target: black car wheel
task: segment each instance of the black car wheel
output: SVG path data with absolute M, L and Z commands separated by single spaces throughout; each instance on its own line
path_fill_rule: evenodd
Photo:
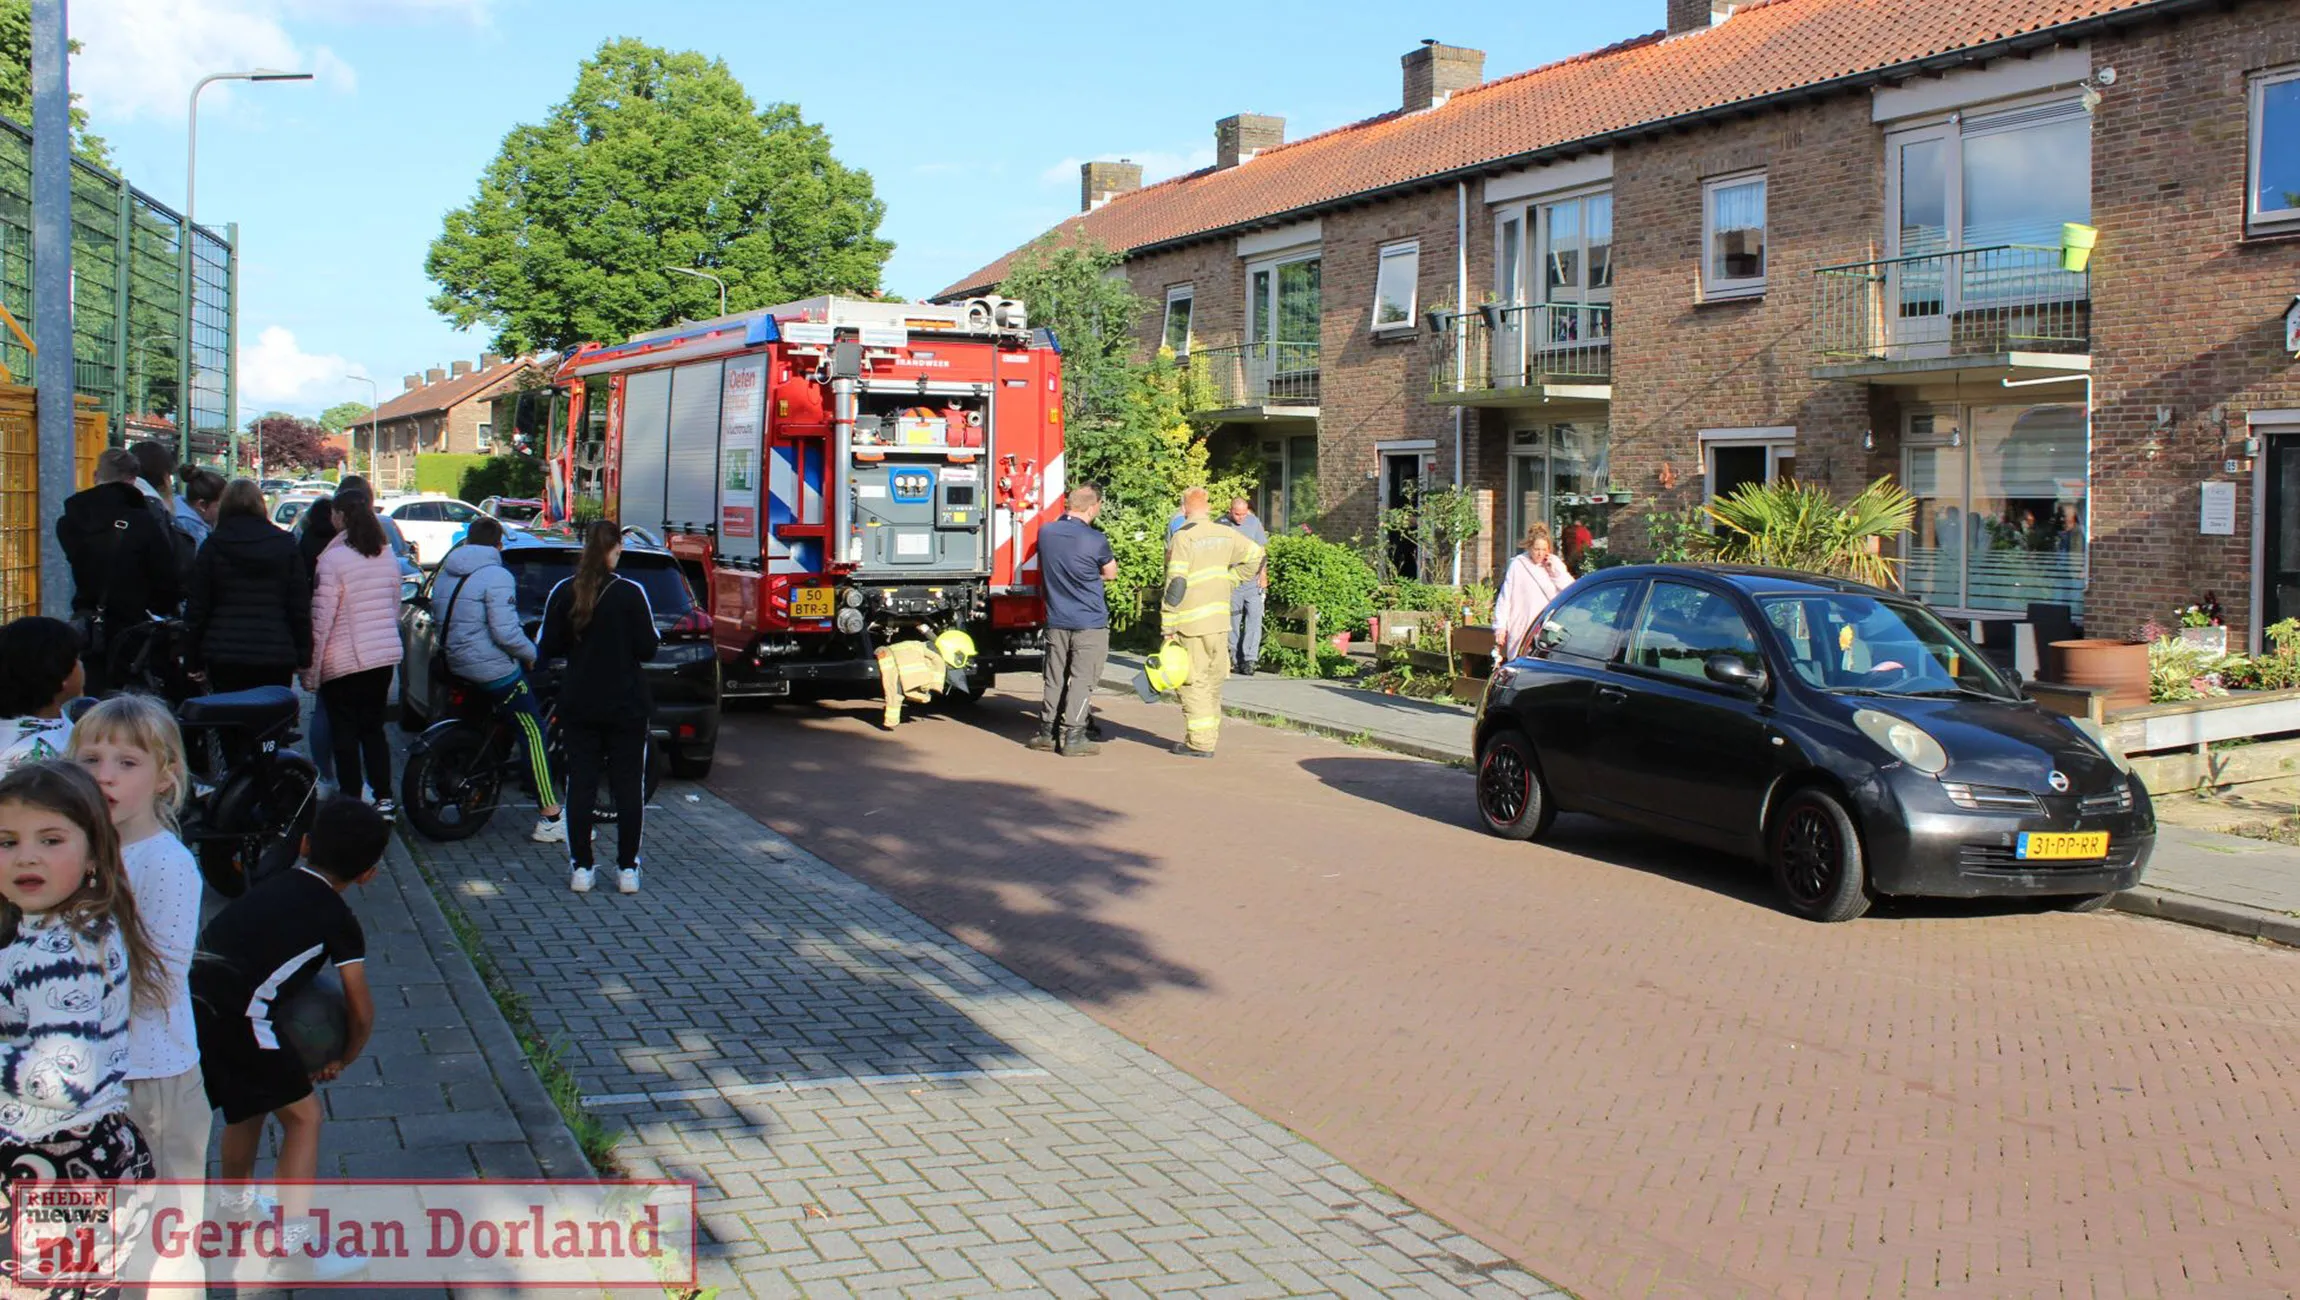
M 1862 849 L 1854 821 L 1836 798 L 1824 791 L 1806 788 L 1790 796 L 1777 815 L 1771 839 L 1773 873 L 1793 912 L 1811 921 L 1846 922 L 1863 914 L 1870 904 Z
M 1502 729 L 1488 738 L 1481 755 L 1477 779 L 1477 802 L 1482 821 L 1490 832 L 1507 839 L 1534 840 L 1547 833 L 1555 817 L 1555 808 L 1533 756 L 1530 744 L 1521 733 Z

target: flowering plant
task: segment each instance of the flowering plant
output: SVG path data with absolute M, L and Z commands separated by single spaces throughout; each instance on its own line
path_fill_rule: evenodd
M 2188 605 L 2178 611 L 2179 624 L 2185 628 L 2198 628 L 2224 625 L 2223 613 L 2221 607 L 2213 593 L 2208 592 L 2200 602 Z

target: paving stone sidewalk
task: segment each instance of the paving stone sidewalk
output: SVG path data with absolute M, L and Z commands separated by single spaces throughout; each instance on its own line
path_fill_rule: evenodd
M 2162 822 L 2144 886 L 2118 895 L 2112 906 L 2127 911 L 2300 947 L 2300 848 Z M 1361 739 L 1384 749 L 1441 762 L 1470 763 L 1473 713 L 1459 706 L 1385 696 L 1329 681 L 1259 675 L 1226 681 L 1223 698 L 1227 711 L 1258 720 L 1303 727 L 1345 739 Z M 1101 684 L 1107 690 L 1129 690 L 1140 656 L 1113 653 Z
M 629 1175 L 696 1179 L 708 1240 L 699 1251 L 705 1283 L 753 1295 L 1557 1295 L 1543 1280 L 1395 1198 L 1309 1144 L 1226 1099 L 692 785 L 668 782 L 648 822 L 645 892 L 571 894 L 562 853 L 525 842 L 526 819 L 509 809 L 473 841 L 413 846 L 469 919 L 543 1031 L 559 1038 L 592 1108 L 623 1132 L 617 1158 Z M 459 1112 L 460 1084 L 445 1082 L 436 1105 L 443 1120 Z M 888 835 L 933 834 L 889 821 Z

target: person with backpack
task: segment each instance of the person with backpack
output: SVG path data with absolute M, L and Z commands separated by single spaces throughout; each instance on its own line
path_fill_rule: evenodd
M 592 825 L 602 766 L 617 804 L 618 892 L 639 892 L 645 766 L 653 701 L 641 664 L 654 658 L 660 643 L 651 606 L 642 586 L 614 574 L 622 554 L 620 528 L 610 520 L 591 523 L 575 574 L 554 587 L 547 599 L 539 649 L 542 660 L 566 659 L 557 709 L 565 741 L 569 777 L 567 801 L 572 891 L 585 894 L 593 888 Z
M 526 636 L 516 603 L 516 579 L 502 560 L 503 525 L 492 516 L 482 516 L 471 523 L 465 542 L 446 553 L 431 598 L 449 674 L 486 692 L 497 711 L 510 713 L 522 731 L 542 813 L 529 838 L 536 843 L 566 843 L 568 834 L 548 764 L 544 709 L 526 675 L 538 657 L 537 645 Z
M 67 498 L 55 529 L 73 573 L 73 616 L 82 633 L 88 692 L 100 695 L 120 686 L 125 665 L 113 662 L 134 643 L 137 630 L 154 619 L 172 617 L 181 603 L 180 573 L 169 526 L 149 505 L 138 483 L 137 459 L 125 449 L 110 449 L 98 456 L 94 485 Z

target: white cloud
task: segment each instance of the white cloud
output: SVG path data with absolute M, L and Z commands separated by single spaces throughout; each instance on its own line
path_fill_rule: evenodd
M 277 408 L 309 412 L 350 397 L 366 398 L 367 384 L 347 382 L 346 375 L 366 376 L 366 369 L 339 355 L 304 352 L 293 332 L 277 325 L 264 328 L 252 345 L 243 345 L 239 357 L 239 405 L 244 412 Z
M 198 79 L 213 72 L 274 68 L 314 73 L 319 84 L 346 94 L 357 86 L 352 66 L 328 46 L 298 41 L 289 27 L 307 21 L 387 23 L 460 19 L 481 26 L 489 21 L 493 0 L 105 0 L 73 9 L 73 33 L 85 50 L 73 63 L 73 83 L 97 119 L 181 121 L 191 91 Z M 202 105 L 219 106 L 244 90 L 224 82 L 203 93 Z
M 1094 159 L 1071 157 L 1051 166 L 1041 173 L 1039 179 L 1041 185 L 1076 187 L 1079 182 L 1081 166 L 1088 161 L 1130 161 L 1144 167 L 1144 184 L 1154 184 L 1181 174 L 1211 166 L 1215 161 L 1215 152 L 1210 147 L 1185 151 L 1151 150 L 1100 156 Z

